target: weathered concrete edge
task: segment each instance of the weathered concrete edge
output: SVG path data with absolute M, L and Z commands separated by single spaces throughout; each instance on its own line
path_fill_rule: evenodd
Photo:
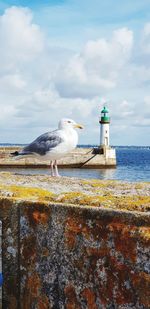
M 103 217 L 108 216 L 113 219 L 117 220 L 121 218 L 123 223 L 128 223 L 130 224 L 131 222 L 138 226 L 141 225 L 145 224 L 146 225 L 150 225 L 150 212 L 147 213 L 127 211 L 113 210 L 115 209 L 109 208 L 109 209 L 91 206 L 79 205 L 63 203 L 48 203 L 47 207 L 48 206 L 56 208 L 64 207 L 64 210 L 69 208 L 71 210 L 79 214 L 84 212 L 87 213 L 91 213 L 91 214 L 95 219 L 95 215 L 99 217 Z
M 49 208 L 60 209 L 61 212 L 64 208 L 64 211 L 69 209 L 70 211 L 73 210 L 74 212 L 79 214 L 84 212 L 87 213 L 91 213 L 91 217 L 92 216 L 104 217 L 106 216 L 111 219 L 115 219 L 116 222 L 120 218 L 122 222 L 130 224 L 132 223 L 138 226 L 144 225 L 149 226 L 150 224 L 150 212 L 145 213 L 137 211 L 132 212 L 134 211 L 119 210 L 111 208 L 108 209 L 103 207 L 99 207 L 87 205 L 79 205 L 66 203 L 48 202 L 35 201 L 27 200 L 15 200 L 8 198 L 0 198 L 0 201 L 9 201 L 16 207 L 20 206 L 25 204 L 28 207 L 36 205 L 36 206 Z M 3 217 L 2 213 L 1 212 L 0 215 L 0 221 Z

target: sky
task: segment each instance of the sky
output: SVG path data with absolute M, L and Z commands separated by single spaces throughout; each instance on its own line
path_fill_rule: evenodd
M 99 118 L 102 107 L 106 104 L 109 109 L 111 118 L 110 129 L 110 145 L 139 145 L 143 146 L 150 145 L 150 17 L 150 0 L 144 0 L 104 0 L 47 0 L 43 1 L 35 0 L 0 1 L 0 143 L 28 143 L 43 133 L 57 128 L 58 121 L 62 118 L 70 118 L 84 125 L 85 129 L 79 132 L 79 144 L 99 144 L 100 136 Z

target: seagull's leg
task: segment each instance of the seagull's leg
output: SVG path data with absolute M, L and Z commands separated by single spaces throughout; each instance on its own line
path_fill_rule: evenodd
M 54 162 L 55 174 L 56 177 L 60 177 L 59 173 L 58 172 L 57 161 L 55 160 Z
M 54 174 L 53 161 L 50 162 L 51 168 L 51 175 L 52 177 L 55 176 Z

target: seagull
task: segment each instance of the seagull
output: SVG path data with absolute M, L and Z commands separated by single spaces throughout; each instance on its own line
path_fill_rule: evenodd
M 50 161 L 51 171 L 51 176 L 60 176 L 58 172 L 57 161 L 57 160 L 61 158 L 71 151 L 76 148 L 78 141 L 78 135 L 75 129 L 77 128 L 82 129 L 84 129 L 82 125 L 75 122 L 74 120 L 64 118 L 59 121 L 58 125 L 58 129 L 54 130 L 55 131 L 45 133 L 36 138 L 33 142 L 23 148 L 22 150 L 11 153 L 12 157 L 17 157 L 18 159 L 24 157 L 31 157 L 36 156 L 37 158 L 41 158 L 41 159 Z

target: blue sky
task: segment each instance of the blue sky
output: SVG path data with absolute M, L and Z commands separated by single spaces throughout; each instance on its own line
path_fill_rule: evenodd
M 100 1 L 101 0 L 31 1 L 0 1 L 0 105 L 1 109 L 0 122 L 0 142 L 29 142 L 38 135 L 44 132 L 55 128 L 59 119 L 67 116 L 85 124 L 86 128 L 80 137 L 80 143 L 99 143 L 99 128 L 98 119 L 101 107 L 107 102 L 111 116 L 111 145 L 149 145 L 150 125 L 150 6 L 149 0 L 116 1 L 112 0 Z

